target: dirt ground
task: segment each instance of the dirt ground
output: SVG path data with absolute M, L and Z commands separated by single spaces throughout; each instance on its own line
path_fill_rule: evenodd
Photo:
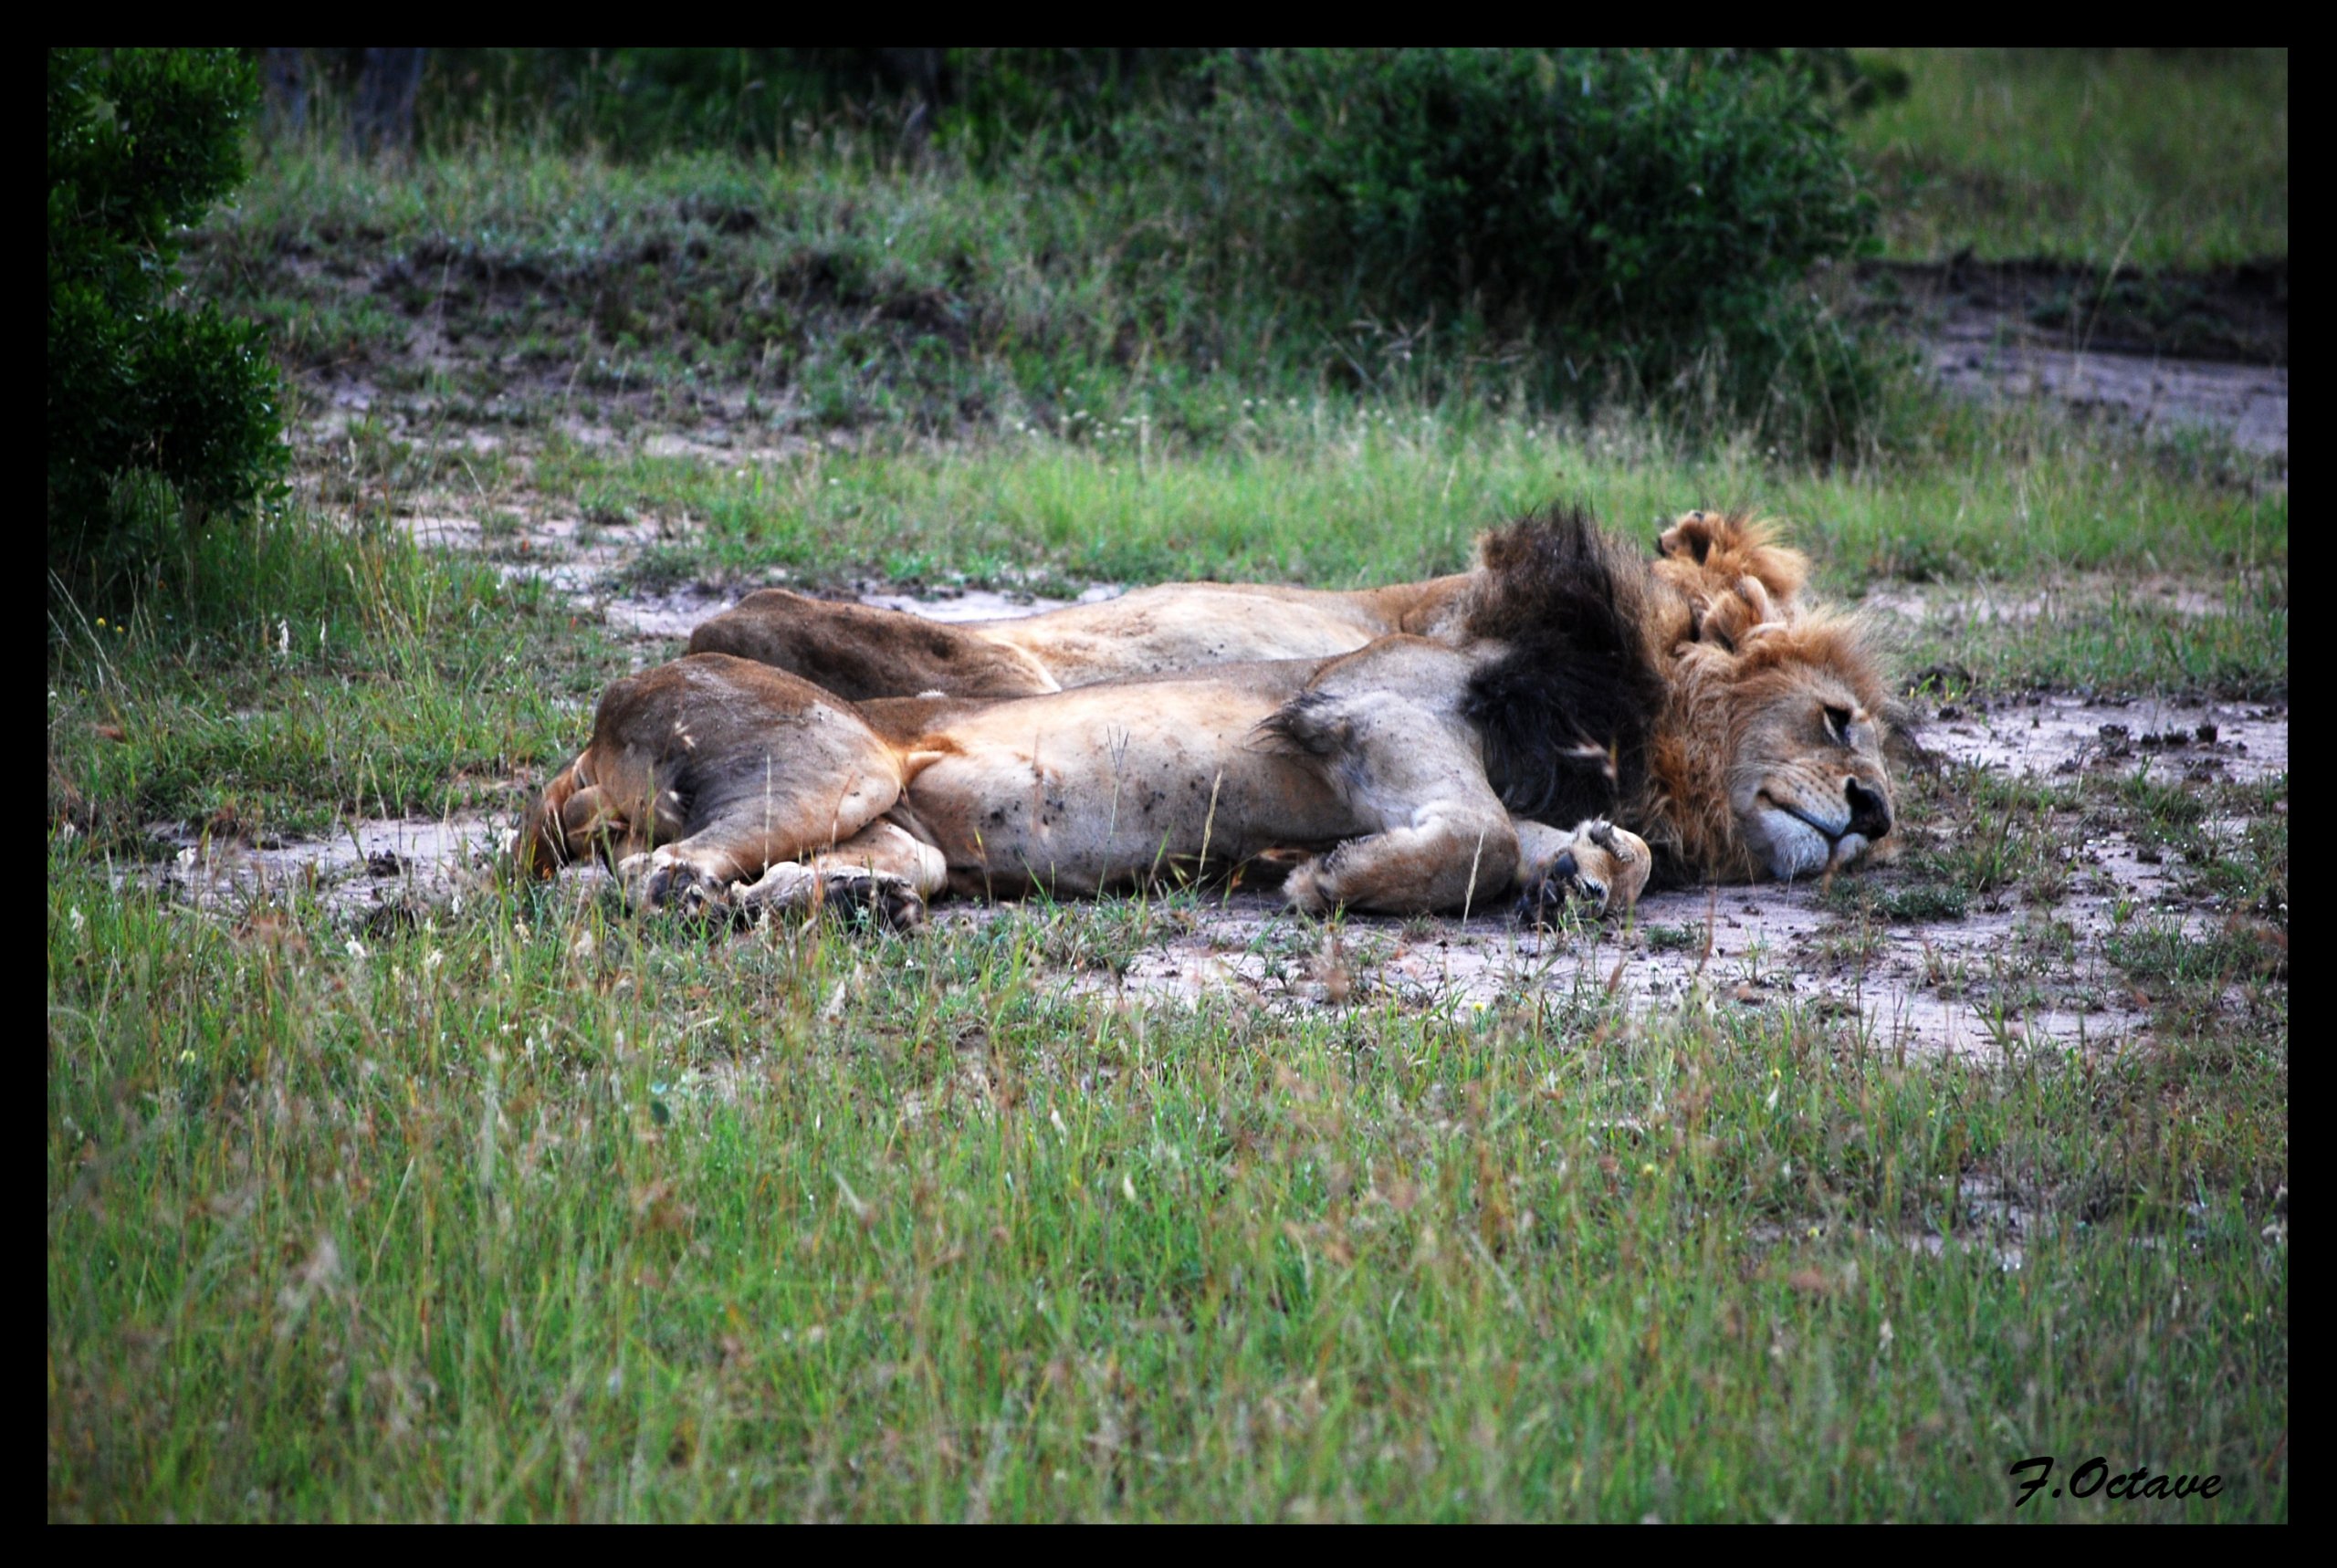
M 1966 398 L 2042 396 L 2153 434 L 2195 429 L 2227 437 L 2241 450 L 2286 459 L 2289 447 L 2288 283 L 2286 263 L 2147 276 L 2126 268 L 2109 275 L 2046 262 L 1981 263 L 1963 258 L 1942 264 L 1870 263 L 1859 277 L 1866 313 L 1899 325 L 1920 342 L 1923 361 L 1944 390 Z
M 1875 1050 L 1989 1056 L 2034 1049 L 2112 1051 L 2147 1038 L 2152 1001 L 2106 959 L 2105 946 L 2121 933 L 2146 931 L 2195 939 L 2223 920 L 2161 850 L 2111 831 L 2075 843 L 2062 895 L 2048 908 L 2010 897 L 1975 900 L 1954 918 L 1886 920 L 1818 883 L 1675 891 L 1649 895 L 1631 919 L 1534 932 L 1496 908 L 1462 919 L 1395 920 L 1352 916 L 1331 927 L 1285 915 L 1273 894 L 1239 890 L 1175 894 L 1148 904 L 1147 936 L 1131 956 L 1049 977 L 1067 995 L 1136 1002 L 1257 1007 L 1278 1012 L 1379 1007 L 1476 1012 L 1617 993 L 1651 1008 L 1797 1009 L 1850 1025 Z M 179 847 L 172 862 L 134 872 L 228 917 L 248 920 L 288 889 L 305 889 L 344 914 L 359 945 L 485 892 L 508 849 L 514 816 L 352 822 L 340 840 L 269 845 L 213 844 L 162 822 L 151 831 Z M 1923 740 L 1939 766 L 2044 778 L 2087 776 L 2248 784 L 2287 770 L 2288 712 L 2251 704 L 2091 703 L 2070 695 L 2029 695 L 1985 707 L 1967 702 L 1927 708 Z M 643 664 L 671 655 L 694 624 L 727 605 L 728 596 L 701 587 L 635 599 L 601 587 L 645 530 L 605 529 L 587 547 L 555 522 L 530 535 L 529 560 L 505 570 L 540 575 L 633 633 Z M 957 622 L 1032 612 L 1063 601 L 971 591 L 929 599 L 869 591 L 864 602 Z M 1871 601 L 1874 613 L 1912 617 L 1951 612 L 1913 590 Z M 475 525 L 421 517 L 417 536 L 456 548 L 478 543 Z M 938 928 L 993 917 L 982 907 L 945 904 L 934 912 Z M 1990 608 L 1958 600 L 1952 613 L 2024 613 L 2026 601 Z M 601 873 L 571 878 L 576 897 L 594 896 Z
M 1816 883 L 1653 894 L 1630 920 L 1535 933 L 1493 909 L 1458 920 L 1301 922 L 1260 892 L 1183 893 L 1149 901 L 1135 953 L 1052 976 L 1066 995 L 1292 1011 L 1388 1007 L 1479 1011 L 1614 992 L 1651 1009 L 1796 1009 L 1850 1024 L 1872 1049 L 1985 1055 L 2035 1049 L 2113 1050 L 2148 1038 L 2153 1001 L 2108 960 L 2112 944 L 2144 932 L 2187 943 L 2232 922 L 2173 852 L 2120 830 L 2068 827 L 2053 898 L 2038 904 L 2012 889 L 1930 919 L 1885 919 L 1877 904 Z M 1934 267 L 1869 266 L 1859 278 L 1871 312 L 1914 332 L 1944 387 L 1965 395 L 2059 398 L 2154 428 L 2198 427 L 2286 460 L 2286 268 L 2145 279 L 1957 261 Z M 124 871 L 230 919 L 255 920 L 288 890 L 306 890 L 342 915 L 355 944 L 451 910 L 491 887 L 516 822 L 516 810 L 450 821 L 356 821 L 330 841 L 253 844 L 209 841 L 173 823 L 150 825 L 173 858 Z M 1923 708 L 1923 742 L 1949 780 L 1980 776 L 2245 785 L 2286 772 L 2289 721 L 2285 706 L 2091 702 L 2073 695 L 2031 695 L 1983 706 L 1967 700 Z M 694 626 L 734 601 L 733 590 L 695 582 L 648 594 L 613 588 L 625 564 L 665 538 L 655 519 L 583 529 L 574 518 L 535 516 L 489 538 L 456 501 L 403 521 L 424 546 L 489 552 L 508 575 L 537 578 L 629 637 L 640 667 L 676 654 Z M 2099 584 L 1877 588 L 1862 607 L 1886 623 L 2039 616 Z M 1032 613 L 1067 601 L 977 590 L 910 596 L 866 582 L 863 601 L 942 621 Z M 409 411 L 344 374 L 319 384 L 320 410 L 301 438 L 326 444 L 361 412 L 403 430 Z M 688 434 L 643 436 L 645 451 L 751 462 L 791 455 L 742 445 L 713 408 Z M 2218 608 L 2193 586 L 2172 580 L 2122 587 L 2185 613 Z M 938 926 L 992 918 L 980 907 L 942 905 Z M 597 872 L 567 879 L 576 898 L 598 897 Z M 584 442 L 615 442 L 613 431 L 580 426 L 566 433 Z M 467 431 L 459 443 L 495 444 L 504 437 Z M 2209 825 L 2210 835 L 2247 831 L 2237 819 Z M 1890 885 L 1890 871 L 1851 880 Z M 1086 601 L 1120 591 L 1098 583 Z

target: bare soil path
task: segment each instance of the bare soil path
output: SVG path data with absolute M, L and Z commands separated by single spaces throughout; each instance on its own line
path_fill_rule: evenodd
M 1494 908 L 1460 919 L 1402 921 L 1354 917 L 1327 925 L 1285 915 L 1273 895 L 1240 890 L 1187 892 L 1144 901 L 1136 947 L 1103 961 L 1074 960 L 1045 978 L 1064 994 L 1110 1002 L 1259 1008 L 1280 1013 L 1381 1007 L 1478 1012 L 1620 995 L 1651 1008 L 1799 1009 L 1841 1022 L 1876 1051 L 1986 1055 L 2037 1050 L 2117 1051 L 2149 1039 L 2153 1001 L 2110 958 L 2119 941 L 2195 942 L 2237 921 L 2163 846 L 2116 827 L 2071 823 L 2062 830 L 2064 864 L 2046 899 L 2009 889 L 1952 912 L 1893 917 L 1843 894 L 1874 872 L 1834 888 L 1813 883 L 1675 891 L 1650 895 L 1632 919 L 1537 933 Z M 2106 779 L 2245 785 L 2281 776 L 2288 768 L 2288 711 L 2259 705 L 2090 701 L 2033 694 L 1986 706 L 1965 702 L 1931 709 L 1925 740 L 1942 767 L 2043 779 Z M 288 890 L 306 890 L 345 914 L 354 944 L 426 919 L 488 888 L 515 824 L 477 816 L 445 821 L 353 821 L 338 840 L 263 845 L 214 844 L 162 823 L 152 831 L 180 845 L 174 862 L 134 873 L 227 917 L 249 920 Z M 640 600 L 603 591 L 607 570 L 639 543 L 617 529 L 564 549 L 555 524 L 523 564 L 634 632 L 648 663 L 729 601 L 724 593 L 695 588 Z M 941 620 L 974 620 L 1032 612 L 1059 602 L 977 591 L 926 599 L 870 591 L 863 601 Z M 475 528 L 421 520 L 417 530 L 445 545 L 477 545 Z M 936 915 L 940 929 L 995 917 L 989 908 L 945 905 Z M 602 896 L 602 877 L 571 878 L 577 899 Z M 2210 830 L 2241 835 L 2248 823 L 2236 819 Z
M 2107 275 L 2044 261 L 1986 264 L 1961 257 L 1940 265 L 1871 263 L 1860 272 L 1868 313 L 1891 320 L 1920 342 L 1923 362 L 1939 384 L 1953 395 L 1976 399 L 2048 398 L 2156 435 L 2188 430 L 2225 436 L 2243 451 L 2287 460 L 2289 416 L 2288 282 L 2285 261 L 2190 274 L 2119 271 Z

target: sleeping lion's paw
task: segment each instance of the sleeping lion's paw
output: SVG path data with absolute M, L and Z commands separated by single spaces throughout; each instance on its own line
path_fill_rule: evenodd
M 1570 843 L 1540 873 L 1527 875 L 1516 911 L 1519 920 L 1532 926 L 1555 925 L 1560 912 L 1570 904 L 1593 916 L 1609 912 L 1629 913 L 1644 888 L 1651 867 L 1651 851 L 1640 837 L 1598 818 L 1577 823 Z
M 1326 862 L 1328 857 L 1317 855 L 1306 859 L 1291 871 L 1282 889 L 1286 903 L 1293 911 L 1300 914 L 1318 915 L 1330 913 L 1338 903 L 1328 891 Z

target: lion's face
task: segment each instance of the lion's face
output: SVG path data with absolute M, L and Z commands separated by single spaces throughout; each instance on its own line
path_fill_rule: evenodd
M 1886 727 L 1873 669 L 1850 641 L 1827 627 L 1805 635 L 1786 628 L 1774 634 L 1776 658 L 1763 658 L 1762 638 L 1748 646 L 1734 685 L 1736 740 L 1726 779 L 1729 807 L 1744 848 L 1755 868 L 1781 881 L 1839 871 L 1885 848 L 1894 822 L 1892 794 L 1883 752 Z
M 1854 620 L 1803 610 L 1795 620 L 1764 622 L 1726 641 L 1697 641 L 1674 649 L 1674 677 L 1664 722 L 1650 753 L 1655 800 L 1650 816 L 1690 876 L 1801 879 L 1895 852 L 1893 795 L 1885 762 L 1887 686 L 1864 629 Z

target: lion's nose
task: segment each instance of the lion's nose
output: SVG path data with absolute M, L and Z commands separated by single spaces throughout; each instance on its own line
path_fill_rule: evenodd
M 1849 831 L 1871 841 L 1880 840 L 1890 831 L 1891 818 L 1888 801 L 1882 794 L 1855 779 L 1850 779 L 1845 785 L 1846 797 L 1850 809 Z

